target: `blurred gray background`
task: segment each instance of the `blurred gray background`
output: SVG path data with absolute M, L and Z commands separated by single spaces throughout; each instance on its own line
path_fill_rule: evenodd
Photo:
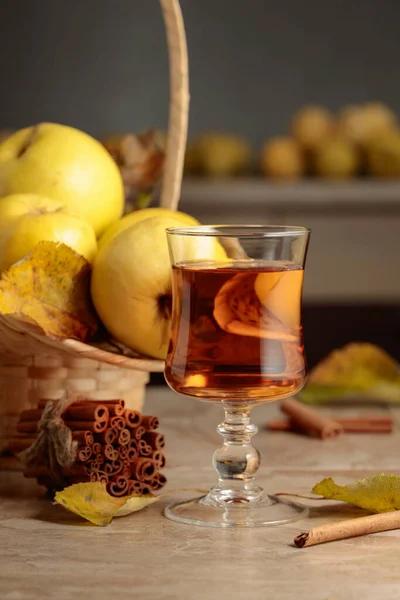
M 210 128 L 240 133 L 250 138 L 257 147 L 267 136 L 283 132 L 291 115 L 303 103 L 321 103 L 333 109 L 348 103 L 377 99 L 387 103 L 396 110 L 400 110 L 399 37 L 400 0 L 304 0 L 182 0 L 190 57 L 191 95 L 190 133 L 194 134 Z M 16 128 L 44 120 L 51 120 L 75 126 L 94 134 L 112 131 L 140 131 L 152 127 L 165 128 L 167 123 L 168 89 L 168 70 L 165 35 L 159 2 L 152 0 L 0 0 L 0 66 L 3 82 L 0 97 L 0 128 Z

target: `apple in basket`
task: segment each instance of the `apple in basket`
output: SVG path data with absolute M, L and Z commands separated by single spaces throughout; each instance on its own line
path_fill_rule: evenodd
M 17 131 L 0 144 L 0 197 L 16 194 L 32 193 L 54 199 L 80 212 L 87 220 L 93 228 L 96 236 L 100 236 L 108 226 L 122 215 L 124 203 L 124 192 L 122 179 L 118 166 L 105 148 L 96 140 L 82 131 L 59 124 L 49 123 L 43 123 Z
M 7 269 L 28 254 L 38 242 L 43 241 L 63 242 L 90 261 L 94 260 L 97 250 L 97 244 L 95 234 L 90 224 L 72 208 L 66 206 L 58 200 L 34 194 L 13 194 L 0 200 L 0 271 Z
M 99 251 L 94 261 L 91 284 L 92 299 L 101 320 L 112 336 L 130 348 L 142 354 L 159 359 L 166 358 L 169 341 L 171 322 L 172 296 L 171 283 L 171 269 L 166 234 L 166 228 L 187 225 L 187 215 L 174 217 L 164 215 L 151 217 L 137 222 L 108 241 Z M 205 259 L 226 260 L 227 256 L 224 250 L 215 238 L 192 238 L 187 241 L 191 245 L 189 253 L 185 248 L 185 257 L 194 260 L 200 258 Z

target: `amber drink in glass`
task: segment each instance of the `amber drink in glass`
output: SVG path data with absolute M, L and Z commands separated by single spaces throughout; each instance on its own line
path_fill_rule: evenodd
M 215 452 L 213 462 L 219 477 L 218 483 L 207 495 L 167 507 L 166 516 L 177 521 L 208 526 L 247 526 L 274 525 L 295 520 L 304 515 L 304 509 L 269 496 L 255 484 L 254 477 L 260 463 L 259 452 L 251 445 L 251 438 L 258 429 L 250 423 L 250 410 L 255 405 L 291 396 L 300 390 L 305 383 L 306 373 L 301 322 L 301 301 L 305 260 L 310 230 L 299 227 L 275 226 L 211 226 L 205 227 L 169 229 L 167 233 L 172 263 L 173 315 L 171 339 L 165 369 L 165 377 L 170 387 L 179 393 L 205 401 L 222 404 L 225 411 L 225 420 L 218 428 L 224 439 L 224 445 Z

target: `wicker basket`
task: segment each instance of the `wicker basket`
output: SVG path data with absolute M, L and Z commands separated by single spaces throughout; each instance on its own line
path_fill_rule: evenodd
M 78 391 L 95 400 L 110 398 L 124 398 L 127 406 L 134 409 L 143 409 L 145 387 L 149 379 L 149 373 L 163 371 L 163 361 L 142 358 L 133 358 L 113 353 L 73 340 L 58 341 L 45 337 L 33 326 L 8 316 L 0 316 L 0 453 L 6 451 L 8 439 L 14 432 L 20 412 L 35 405 L 39 398 L 58 398 L 66 391 Z M 160 204 L 164 207 L 176 210 L 179 200 L 187 132 L 189 95 L 188 90 L 188 61 L 183 21 L 178 0 L 161 0 L 167 36 L 170 68 L 170 102 L 167 150 Z

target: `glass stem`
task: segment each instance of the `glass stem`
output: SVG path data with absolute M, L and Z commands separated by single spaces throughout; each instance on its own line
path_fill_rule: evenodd
M 213 465 L 217 472 L 219 480 L 217 485 L 210 490 L 209 497 L 212 502 L 220 504 L 233 503 L 246 503 L 258 501 L 263 497 L 263 490 L 255 484 L 254 477 L 260 465 L 260 455 L 257 449 L 251 443 L 252 436 L 256 434 L 258 430 L 256 426 L 250 423 L 250 407 L 245 405 L 241 406 L 227 402 L 223 404 L 225 412 L 225 419 L 217 428 L 218 432 L 222 435 L 224 442 L 222 446 L 216 450 L 213 456 Z

